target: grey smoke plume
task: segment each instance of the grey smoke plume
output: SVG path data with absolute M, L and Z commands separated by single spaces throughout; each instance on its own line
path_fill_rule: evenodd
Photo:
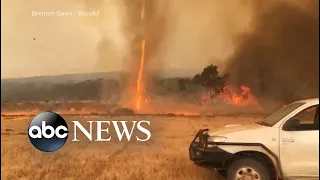
M 250 33 L 243 34 L 236 40 L 236 48 L 227 65 L 225 71 L 231 74 L 231 83 L 237 85 L 245 85 L 249 86 L 254 94 L 259 98 L 280 101 L 283 103 L 293 100 L 318 96 L 319 88 L 319 31 L 318 0 L 311 0 L 309 1 L 284 1 L 280 2 L 272 1 L 272 3 L 265 1 L 257 1 L 255 5 L 255 12 L 253 22 L 253 27 Z
M 146 60 L 147 68 L 159 69 L 172 67 L 201 70 L 208 62 L 220 65 L 233 49 L 232 38 L 240 32 L 246 31 L 248 23 L 252 15 L 252 3 L 229 0 L 221 1 L 203 0 L 199 1 L 189 0 L 176 0 L 172 1 L 166 0 L 145 0 L 146 4 L 145 24 L 141 21 L 140 16 L 143 0 L 82 0 L 87 10 L 100 10 L 100 15 L 99 19 L 88 18 L 88 22 L 95 26 L 97 26 L 102 37 L 97 47 L 99 56 L 97 67 L 100 70 L 105 70 L 110 64 L 121 61 L 122 67 L 125 71 L 132 71 L 136 68 L 137 64 L 140 59 L 141 49 L 141 39 L 146 38 Z
M 318 92 L 319 71 L 318 67 L 319 61 L 318 46 L 318 0 L 312 0 L 299 1 L 295 0 L 273 0 L 257 1 L 253 0 L 233 1 L 220 1 L 204 0 L 200 1 L 182 0 L 146 0 L 145 23 L 140 19 L 143 0 L 116 0 L 112 1 L 102 0 L 90 0 L 84 5 L 89 9 L 100 9 L 103 14 L 99 20 L 92 23 L 98 27 L 103 37 L 97 47 L 99 56 L 98 67 L 102 70 L 110 64 L 121 61 L 122 69 L 130 74 L 127 79 L 134 85 L 141 55 L 141 40 L 146 39 L 145 66 L 145 74 L 152 67 L 162 68 L 170 63 L 178 67 L 195 67 L 201 69 L 208 63 L 216 64 L 226 72 L 231 73 L 231 83 L 237 85 L 246 85 L 250 87 L 255 95 L 261 98 L 274 99 L 278 101 L 290 101 L 301 90 L 297 98 L 315 96 Z

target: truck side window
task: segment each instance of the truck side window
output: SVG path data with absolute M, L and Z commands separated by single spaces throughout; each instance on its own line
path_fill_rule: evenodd
M 318 112 L 319 110 L 317 105 L 306 108 L 291 118 L 287 122 L 289 123 L 290 120 L 299 120 L 300 122 L 300 124 L 295 127 L 294 130 L 297 131 L 306 131 L 315 130 L 319 130 L 319 117 Z

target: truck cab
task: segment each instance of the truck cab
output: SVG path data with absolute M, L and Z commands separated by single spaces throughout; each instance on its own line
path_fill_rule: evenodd
M 250 125 L 230 125 L 223 128 L 212 131 L 208 129 L 200 129 L 193 140 L 189 148 L 189 154 L 190 158 L 195 164 L 220 171 L 224 173 L 228 180 L 241 179 L 255 179 L 264 180 L 287 179 L 319 179 L 319 98 L 314 98 L 295 102 L 283 107 L 263 120 Z

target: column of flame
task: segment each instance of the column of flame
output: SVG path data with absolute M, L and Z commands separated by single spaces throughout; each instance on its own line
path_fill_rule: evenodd
M 141 107 L 142 93 L 143 84 L 142 79 L 143 75 L 144 63 L 144 58 L 145 40 L 142 40 L 141 45 L 141 56 L 139 70 L 137 79 L 136 96 L 136 102 L 135 109 L 138 111 L 140 111 Z M 144 18 L 145 4 L 145 0 L 143 2 L 143 6 L 141 12 L 141 20 L 145 19 Z

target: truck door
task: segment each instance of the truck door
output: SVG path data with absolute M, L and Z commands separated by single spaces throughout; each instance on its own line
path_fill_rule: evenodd
M 305 177 L 312 178 L 312 177 L 317 178 L 319 177 L 319 113 L 319 105 L 313 105 L 301 111 L 285 122 L 280 129 L 280 159 L 284 174 L 288 177 L 294 177 L 301 178 Z

